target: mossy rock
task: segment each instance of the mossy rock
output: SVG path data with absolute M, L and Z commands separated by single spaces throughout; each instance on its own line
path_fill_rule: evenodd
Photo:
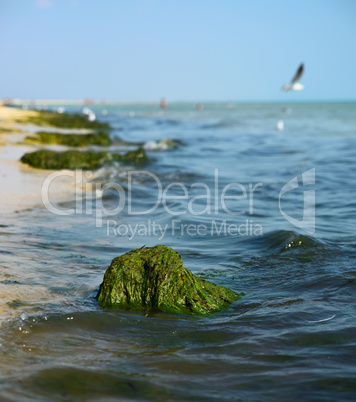
M 107 123 L 101 122 L 96 120 L 94 121 L 89 121 L 86 115 L 78 113 L 60 113 L 48 111 L 38 111 L 36 115 L 28 117 L 26 120 L 19 121 L 22 123 L 26 122 L 35 124 L 40 126 L 45 125 L 61 128 L 67 128 L 71 129 L 80 128 L 86 128 L 96 130 L 110 130 L 111 126 Z
M 231 303 L 239 298 L 236 293 L 222 286 L 219 286 L 197 277 L 184 267 L 180 255 L 171 248 L 160 245 L 150 248 L 135 249 L 121 256 L 114 259 L 105 274 L 97 296 L 98 302 L 102 307 L 109 307 L 144 311 L 154 309 L 168 312 L 205 315 L 216 312 L 228 307 Z
M 67 134 L 47 132 L 37 132 L 35 137 L 27 137 L 26 140 L 32 142 L 36 143 L 49 144 L 56 144 L 68 146 L 73 147 L 83 147 L 92 145 L 105 146 L 111 146 L 111 140 L 109 135 L 107 132 L 101 131 L 101 132 L 85 134 Z
M 132 163 L 136 163 L 138 164 L 147 161 L 147 156 L 145 151 L 143 148 L 139 148 L 136 150 L 130 151 L 124 154 L 125 155 L 112 154 L 114 159 L 119 161 L 121 160 L 125 162 Z
M 140 148 L 139 150 L 131 151 L 123 155 L 107 152 L 82 151 L 72 150 L 61 152 L 57 152 L 52 150 L 44 149 L 22 155 L 21 162 L 29 165 L 35 168 L 55 170 L 66 169 L 84 169 L 89 170 L 98 168 L 105 163 L 115 161 L 119 161 L 129 163 L 143 163 L 147 158 L 144 150 Z

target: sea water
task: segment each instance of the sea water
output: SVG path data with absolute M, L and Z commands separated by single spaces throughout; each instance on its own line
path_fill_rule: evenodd
M 90 174 L 75 172 L 83 179 L 81 195 L 53 208 L 39 207 L 3 217 L 0 230 L 0 266 L 9 295 L 13 286 L 25 289 L 29 297 L 7 300 L 14 317 L 3 321 L 0 327 L 0 392 L 2 400 L 115 400 L 119 399 L 204 400 L 272 400 L 288 398 L 292 400 L 350 400 L 355 397 L 356 315 L 356 236 L 356 103 L 271 104 L 209 103 L 198 109 L 191 103 L 169 104 L 164 111 L 154 104 L 101 105 L 92 108 L 99 119 L 112 125 L 113 151 L 123 151 L 146 145 L 149 161 L 143 166 L 108 165 Z M 206 317 L 151 312 L 146 313 L 105 309 L 98 306 L 95 297 L 104 274 L 112 259 L 132 249 L 157 244 L 173 247 L 182 257 L 185 266 L 198 276 L 245 294 L 226 311 Z M 165 138 L 179 140 L 179 145 L 172 150 L 160 145 Z

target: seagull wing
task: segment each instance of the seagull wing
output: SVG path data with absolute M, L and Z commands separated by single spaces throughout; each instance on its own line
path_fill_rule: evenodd
M 291 81 L 292 85 L 293 84 L 299 81 L 302 76 L 304 72 L 304 63 L 301 63 L 299 67 Z

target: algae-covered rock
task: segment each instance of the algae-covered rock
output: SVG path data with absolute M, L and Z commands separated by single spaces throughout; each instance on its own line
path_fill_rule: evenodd
M 106 161 L 108 160 L 108 153 L 106 152 L 81 151 L 73 150 L 63 152 L 59 152 L 43 149 L 31 153 L 27 153 L 21 157 L 21 162 L 36 168 L 56 170 L 63 169 L 96 169 Z
M 46 149 L 42 149 L 31 153 L 27 153 L 21 157 L 21 162 L 36 168 L 56 170 L 65 169 L 96 169 L 105 163 L 112 161 L 119 161 L 129 163 L 138 163 L 146 161 L 146 155 L 144 149 L 139 149 L 135 151 L 131 151 L 123 155 L 109 152 L 100 152 L 71 150 L 62 152 L 58 152 Z
M 49 144 L 56 144 L 74 147 L 83 147 L 93 145 L 103 146 L 107 146 L 111 145 L 110 135 L 106 132 L 102 131 L 101 132 L 85 134 L 67 134 L 52 132 L 37 132 L 35 137 L 26 137 L 26 140 L 32 142 L 36 143 Z
M 110 307 L 139 310 L 157 309 L 168 312 L 194 314 L 207 314 L 216 312 L 227 307 L 235 300 L 239 298 L 236 293 L 222 286 L 219 286 L 197 277 L 184 267 L 180 255 L 171 248 L 160 245 L 150 248 L 136 249 L 114 259 L 105 274 L 97 296 L 99 304 L 104 307 Z
M 90 121 L 87 116 L 82 114 L 76 113 L 59 113 L 48 111 L 37 111 L 36 115 L 30 116 L 26 120 L 21 120 L 21 123 L 27 122 L 35 124 L 40 126 L 45 125 L 62 128 L 67 128 L 71 129 L 78 128 L 86 128 L 96 130 L 110 130 L 111 128 L 109 124 L 107 123 L 96 121 Z
M 147 160 L 147 156 L 145 151 L 143 148 L 139 148 L 136 150 L 130 151 L 123 155 L 113 154 L 114 159 L 120 161 L 120 160 L 128 162 L 137 163 L 141 163 L 146 161 Z

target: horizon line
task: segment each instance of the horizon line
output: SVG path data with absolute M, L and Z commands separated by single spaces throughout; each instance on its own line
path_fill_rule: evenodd
M 62 99 L 58 98 L 44 99 L 38 99 L 34 98 L 30 99 L 12 98 L 2 98 L 0 101 L 1 106 L 22 105 L 20 104 L 29 105 L 37 105 L 41 104 L 56 105 L 60 104 L 73 105 L 84 105 L 88 106 L 93 105 L 125 105 L 132 104 L 155 105 L 159 105 L 161 100 L 122 100 L 86 98 L 78 99 Z M 332 99 L 322 100 L 318 99 L 302 100 L 299 99 L 295 100 L 288 99 L 284 100 L 172 100 L 174 99 L 166 101 L 170 104 L 207 104 L 218 103 L 233 104 L 256 103 L 336 103 L 352 103 L 356 102 L 356 99 Z

